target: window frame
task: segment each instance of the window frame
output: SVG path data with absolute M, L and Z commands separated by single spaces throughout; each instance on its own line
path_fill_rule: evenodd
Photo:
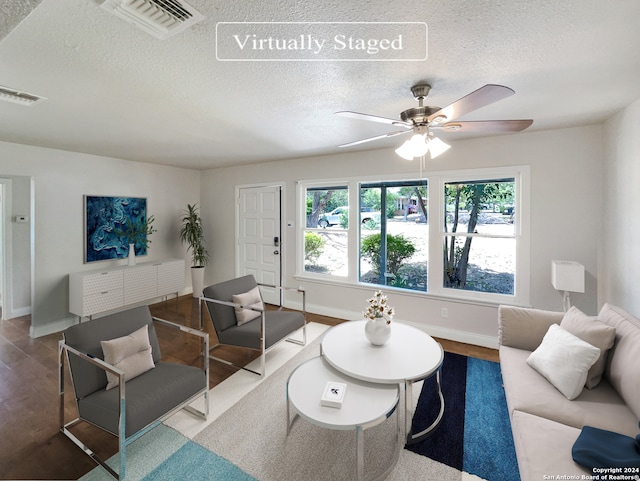
M 421 175 L 385 175 L 315 181 L 309 180 L 298 182 L 297 201 L 298 222 L 296 252 L 296 272 L 294 277 L 298 279 L 336 284 L 347 284 L 356 287 L 378 287 L 398 294 L 428 298 L 435 298 L 480 304 L 494 305 L 504 303 L 528 306 L 530 294 L 530 166 L 506 166 L 425 173 Z M 514 294 L 500 294 L 443 287 L 443 266 L 442 247 L 445 236 L 452 233 L 444 233 L 444 185 L 448 182 L 465 182 L 515 178 L 514 235 L 516 244 L 514 286 Z M 359 201 L 361 185 L 407 182 L 427 181 L 429 192 L 427 210 L 429 218 L 428 236 L 429 240 L 427 292 L 360 282 L 360 242 Z M 345 185 L 348 189 L 349 205 L 357 208 L 349 208 L 349 225 L 346 230 L 348 274 L 343 277 L 304 271 L 304 232 L 313 228 L 306 228 L 306 192 L 308 188 L 318 188 Z

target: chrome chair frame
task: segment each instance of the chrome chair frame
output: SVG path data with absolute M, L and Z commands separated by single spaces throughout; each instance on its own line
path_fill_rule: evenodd
M 235 364 L 227 360 L 214 356 L 210 354 L 208 358 L 252 373 L 264 377 L 266 372 L 265 361 L 266 353 L 283 341 L 291 342 L 298 345 L 305 346 L 307 342 L 307 335 L 306 330 L 307 326 L 306 313 L 306 291 L 301 288 L 296 288 L 284 286 L 279 286 L 261 283 L 256 283 L 260 287 L 265 287 L 283 291 L 295 291 L 302 294 L 302 313 L 304 318 L 303 333 L 303 341 L 290 337 L 286 337 L 276 342 L 267 349 L 265 347 L 266 315 L 266 310 L 243 305 L 236 303 L 209 298 L 202 296 L 199 299 L 200 330 L 204 330 L 204 311 L 207 309 L 202 307 L 204 302 L 211 302 L 236 308 L 237 309 L 246 309 L 258 312 L 261 314 L 260 346 L 260 371 L 255 371 L 246 367 Z M 223 344 L 218 343 L 210 347 L 209 352 Z
M 125 436 L 126 416 L 126 386 L 125 373 L 121 370 L 102 360 L 82 352 L 66 344 L 64 340 L 58 341 L 59 381 L 59 413 L 60 431 L 97 463 L 116 479 L 121 480 L 125 479 L 126 473 L 126 447 L 140 437 L 150 431 L 176 412 L 182 409 L 207 421 L 209 410 L 209 391 L 208 387 L 209 373 L 209 359 L 206 354 L 209 350 L 209 334 L 204 332 L 152 316 L 152 319 L 160 324 L 203 338 L 204 346 L 203 357 L 205 374 L 207 382 L 205 388 L 129 437 Z M 88 421 L 79 417 L 69 422 L 65 422 L 65 392 L 64 361 L 70 354 L 74 355 L 85 361 L 119 377 L 119 402 L 118 425 L 119 431 L 116 435 L 119 439 L 118 451 L 120 455 L 120 465 L 118 473 L 113 469 L 69 430 L 69 429 L 83 421 L 92 424 Z M 191 402 L 204 395 L 204 412 L 190 406 Z M 70 376 L 73 385 L 73 377 L 70 372 Z

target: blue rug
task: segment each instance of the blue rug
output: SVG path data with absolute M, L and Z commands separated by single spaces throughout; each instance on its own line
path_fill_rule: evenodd
M 442 388 L 445 399 L 445 413 L 439 426 L 430 437 L 406 448 L 412 451 L 462 471 L 473 474 L 490 481 L 519 481 L 519 473 L 499 364 L 492 362 L 449 353 L 445 353 L 442 371 Z M 440 405 L 434 377 L 424 382 L 413 421 L 413 431 L 418 432 L 430 425 L 437 416 Z
M 127 460 L 126 481 L 167 481 L 190 480 L 226 481 L 257 481 L 232 463 L 192 441 L 173 429 L 164 425 L 160 425 L 132 443 L 127 449 Z M 81 478 L 80 481 L 111 481 L 115 480 L 103 468 L 98 466 Z M 106 462 L 113 468 L 117 470 L 119 466 L 119 455 L 115 455 Z

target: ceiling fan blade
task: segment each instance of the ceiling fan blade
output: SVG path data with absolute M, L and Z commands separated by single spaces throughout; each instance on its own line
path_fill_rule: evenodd
M 446 117 L 443 121 L 451 121 L 461 116 L 515 94 L 515 91 L 505 86 L 491 84 L 487 84 L 473 92 L 432 114 L 428 118 L 429 122 L 438 117 L 442 116 Z
M 523 119 L 519 120 L 497 120 L 449 122 L 437 127 L 430 127 L 431 129 L 435 129 L 447 132 L 517 132 L 527 129 L 534 121 L 530 119 Z
M 394 136 L 411 132 L 410 130 L 406 131 L 399 131 L 391 132 L 384 134 L 364 139 L 344 144 L 337 146 L 342 148 L 344 147 L 348 147 L 375 140 Z
M 339 115 L 344 117 L 376 122 L 385 124 L 390 125 L 396 125 L 411 128 L 412 126 L 411 124 L 397 119 L 391 119 L 383 117 L 355 112 L 347 111 L 339 111 L 334 114 Z

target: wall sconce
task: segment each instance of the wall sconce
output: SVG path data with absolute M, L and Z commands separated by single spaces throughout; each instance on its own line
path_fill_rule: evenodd
M 563 292 L 563 306 L 565 313 L 570 307 L 570 303 L 569 292 L 585 293 L 585 283 L 584 266 L 577 262 L 571 261 L 566 261 L 552 260 L 552 274 L 551 278 L 552 284 L 555 289 Z

